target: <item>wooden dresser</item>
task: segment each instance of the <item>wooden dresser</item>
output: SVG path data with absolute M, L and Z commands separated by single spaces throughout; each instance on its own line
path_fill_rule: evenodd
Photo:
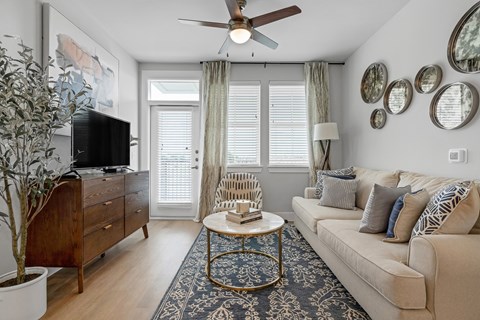
M 84 266 L 97 257 L 104 255 L 105 251 L 138 229 L 143 228 L 144 237 L 148 238 L 147 224 L 149 220 L 149 172 L 144 170 L 139 172 L 85 175 L 76 179 L 62 179 L 63 184 L 56 189 L 51 198 L 43 210 L 34 220 L 28 230 L 28 236 L 26 266 L 65 267 L 78 267 L 78 289 L 79 293 L 83 292 Z

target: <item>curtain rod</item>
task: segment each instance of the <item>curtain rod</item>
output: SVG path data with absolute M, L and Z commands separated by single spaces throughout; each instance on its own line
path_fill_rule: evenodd
M 286 65 L 302 65 L 306 63 L 304 62 L 231 62 L 231 64 L 243 64 L 258 65 L 262 65 L 266 66 L 267 64 Z M 330 65 L 343 65 L 346 63 L 342 62 L 326 62 Z M 207 62 L 209 61 L 200 61 L 200 64 L 204 64 L 202 63 Z

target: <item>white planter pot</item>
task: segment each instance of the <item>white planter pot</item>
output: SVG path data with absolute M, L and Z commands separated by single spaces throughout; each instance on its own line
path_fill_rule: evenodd
M 39 319 L 45 314 L 47 307 L 47 291 L 46 289 L 48 270 L 42 267 L 34 267 L 26 269 L 26 274 L 38 273 L 42 275 L 33 280 L 20 285 L 10 287 L 0 288 L 0 319 L 19 320 L 33 320 Z M 16 271 L 14 271 L 0 276 L 0 283 L 16 277 Z

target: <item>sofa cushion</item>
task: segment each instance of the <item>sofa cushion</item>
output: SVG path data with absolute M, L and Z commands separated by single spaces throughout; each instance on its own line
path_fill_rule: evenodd
M 399 178 L 398 187 L 410 185 L 413 191 L 417 191 L 421 189 L 426 189 L 430 196 L 432 196 L 438 191 L 448 185 L 456 182 L 460 182 L 464 180 L 449 178 L 438 177 L 423 175 L 418 173 L 401 171 L 399 174 Z
M 469 233 L 477 220 L 479 215 L 480 205 L 480 198 L 476 187 L 473 182 L 459 182 L 447 186 L 436 193 L 432 198 L 418 220 L 412 232 L 412 236 L 435 234 L 465 234 Z
M 320 205 L 325 206 L 344 209 L 351 210 L 355 210 L 355 196 L 357 185 L 357 181 L 352 179 L 347 179 L 331 177 L 326 175 L 322 175 L 323 179 L 323 192 L 319 202 Z
M 398 182 L 398 172 L 381 171 L 358 167 L 354 167 L 354 173 L 358 182 L 357 186 L 356 199 L 356 205 L 358 208 L 365 209 L 370 193 L 375 183 L 382 186 L 389 187 L 396 187 Z
M 401 186 L 411 185 L 413 191 L 415 191 L 424 188 L 429 192 L 430 196 L 434 195 L 438 191 L 449 184 L 464 181 L 460 179 L 448 178 L 429 176 L 413 172 L 401 171 L 399 177 L 400 179 L 398 184 L 399 188 Z M 472 234 L 480 234 L 480 216 L 476 223 L 470 232 Z M 475 181 L 477 189 L 480 194 L 480 181 Z
M 324 220 L 317 223 L 317 235 L 324 245 L 334 252 L 350 269 L 395 306 L 404 309 L 424 309 L 426 305 L 426 289 L 424 276 L 406 265 L 408 249 L 408 243 L 386 243 L 382 241 L 386 234 L 367 234 L 358 232 L 360 220 Z
M 389 217 L 396 200 L 398 197 L 407 193 L 411 192 L 410 186 L 400 187 L 402 188 L 386 187 L 376 184 L 374 184 L 365 208 L 359 230 L 360 232 L 371 233 L 376 233 L 385 232 L 388 226 Z
M 354 210 L 349 210 L 326 207 L 318 205 L 319 201 L 318 199 L 307 199 L 297 196 L 292 199 L 292 206 L 295 213 L 308 227 L 312 232 L 316 233 L 316 225 L 319 220 L 330 219 L 349 220 L 362 219 L 363 210 L 358 209 Z

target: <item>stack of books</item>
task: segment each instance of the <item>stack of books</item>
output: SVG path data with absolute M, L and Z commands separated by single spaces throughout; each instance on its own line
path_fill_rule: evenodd
M 226 218 L 227 220 L 235 223 L 242 224 L 262 219 L 262 214 L 260 209 L 250 208 L 248 212 L 242 213 L 240 213 L 235 210 L 229 210 L 227 213 Z

